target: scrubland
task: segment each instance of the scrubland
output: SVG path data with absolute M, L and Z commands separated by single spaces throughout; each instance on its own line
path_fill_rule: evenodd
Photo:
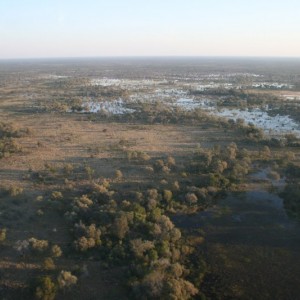
M 300 164 L 298 127 L 285 132 L 278 129 L 268 133 L 264 129 L 239 117 L 227 118 L 214 112 L 224 108 L 243 110 L 263 109 L 271 117 L 275 114 L 287 116 L 298 126 L 298 101 L 299 73 L 291 66 L 287 66 L 288 77 L 278 69 L 267 69 L 268 75 L 258 66 L 252 71 L 248 65 L 228 64 L 228 71 L 217 72 L 218 65 L 193 66 L 193 64 L 171 63 L 147 65 L 143 62 L 126 64 L 94 63 L 85 61 L 41 64 L 35 62 L 24 64 L 2 63 L 0 85 L 0 296 L 7 299 L 296 299 L 299 292 L 300 262 L 297 254 L 299 250 L 299 200 Z M 177 105 L 191 101 L 196 105 Z M 266 105 L 272 106 L 271 110 L 265 110 Z

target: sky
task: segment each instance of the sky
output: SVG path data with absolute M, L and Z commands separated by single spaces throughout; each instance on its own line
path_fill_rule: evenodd
M 124 56 L 261 56 L 300 57 L 300 0 L 294 0 L 172 0 L 79 0 L 0 0 L 0 59 L 21 58 Z

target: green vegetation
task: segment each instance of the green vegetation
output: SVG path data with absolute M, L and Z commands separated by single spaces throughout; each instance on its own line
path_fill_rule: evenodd
M 22 147 L 17 143 L 16 139 L 30 134 L 31 133 L 29 129 L 27 128 L 18 128 L 15 124 L 6 122 L 0 122 L 0 159 L 2 158 L 6 158 L 10 156 L 15 153 L 21 152 L 22 151 Z

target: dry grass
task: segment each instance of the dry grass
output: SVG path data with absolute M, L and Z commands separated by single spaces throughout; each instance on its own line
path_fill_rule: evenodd
M 2 226 L 8 228 L 6 245 L 1 248 L 1 255 L 0 268 L 5 271 L 5 275 L 0 281 L 0 285 L 9 292 L 5 294 L 9 298 L 11 294 L 14 298 L 14 290 L 22 292 L 28 283 L 28 278 L 35 277 L 44 272 L 41 258 L 23 257 L 16 251 L 11 250 L 17 241 L 27 239 L 31 237 L 48 240 L 61 246 L 64 251 L 71 242 L 69 229 L 64 220 L 55 211 L 42 209 L 43 215 L 37 217 L 37 212 L 43 205 L 44 200 L 36 201 L 37 197 L 49 193 L 60 185 L 39 183 L 31 179 L 31 172 L 43 172 L 46 164 L 59 170 L 67 163 L 77 166 L 86 165 L 92 167 L 95 171 L 94 177 L 113 177 L 117 169 L 121 169 L 128 183 L 142 185 L 145 179 L 152 180 L 153 174 L 145 172 L 145 167 L 141 166 L 132 167 L 131 163 L 126 160 L 126 151 L 142 151 L 150 155 L 152 160 L 163 157 L 172 156 L 178 157 L 177 162 L 188 159 L 198 143 L 216 140 L 223 130 L 213 130 L 209 132 L 190 126 L 164 125 L 141 125 L 106 122 L 105 121 L 91 122 L 86 115 L 72 114 L 42 113 L 20 112 L 30 103 L 25 103 L 20 100 L 7 99 L 0 106 L 0 118 L 8 121 L 17 123 L 19 127 L 28 127 L 32 133 L 17 140 L 22 147 L 22 153 L 0 160 L 0 188 L 3 190 L 11 186 L 17 186 L 24 189 L 23 193 L 15 197 L 11 197 L 3 194 L 0 205 L 7 218 L 2 218 Z M 79 284 L 76 290 L 69 295 L 63 295 L 62 299 L 85 299 L 87 289 L 90 299 L 124 299 L 124 288 L 120 285 L 122 270 L 106 270 L 94 263 L 82 260 L 78 265 L 88 264 L 90 276 L 86 278 L 80 278 Z M 60 269 L 74 269 L 74 261 L 63 258 L 58 261 Z

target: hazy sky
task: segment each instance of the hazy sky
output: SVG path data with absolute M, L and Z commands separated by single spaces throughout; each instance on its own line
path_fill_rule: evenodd
M 181 0 L 80 0 L 0 0 L 0 58 L 47 57 L 111 56 L 162 56 L 167 55 L 178 56 L 300 56 L 300 0 Z

